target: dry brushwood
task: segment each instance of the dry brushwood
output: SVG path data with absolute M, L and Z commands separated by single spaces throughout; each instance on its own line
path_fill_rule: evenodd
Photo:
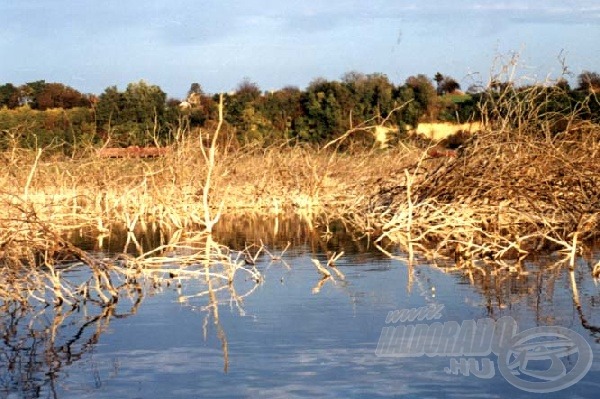
M 491 257 L 521 256 L 525 253 L 544 249 L 571 248 L 574 233 L 579 241 L 586 241 L 598 236 L 600 224 L 600 162 L 590 155 L 600 139 L 600 129 L 595 128 L 572 138 L 567 133 L 548 141 L 525 136 L 514 137 L 510 134 L 497 132 L 482 135 L 465 147 L 458 159 L 429 160 L 412 166 L 410 175 L 420 177 L 413 180 L 408 202 L 406 178 L 381 184 L 379 192 L 370 198 L 370 209 L 384 209 L 380 223 L 386 235 L 398 241 L 407 219 L 411 221 L 413 238 L 410 242 L 436 248 L 449 254 L 454 253 L 458 241 L 469 248 L 468 252 Z M 407 213 L 407 202 L 415 203 L 409 219 L 398 217 Z

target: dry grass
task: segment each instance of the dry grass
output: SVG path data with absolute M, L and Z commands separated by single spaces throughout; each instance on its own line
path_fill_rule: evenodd
M 553 141 L 511 137 L 500 133 L 481 134 L 457 159 L 427 159 L 422 149 L 400 147 L 384 151 L 370 151 L 349 155 L 303 147 L 246 148 L 233 152 L 219 151 L 213 173 L 209 207 L 227 214 L 252 213 L 282 214 L 290 212 L 311 215 L 327 214 L 333 217 L 358 218 L 364 230 L 378 230 L 390 224 L 386 217 L 402 218 L 402 207 L 407 206 L 407 181 L 411 181 L 413 210 L 456 226 L 470 222 L 470 217 L 481 217 L 477 224 L 501 235 L 509 225 L 521 226 L 511 233 L 530 234 L 527 226 L 545 224 L 550 231 L 566 237 L 596 213 L 598 177 L 598 128 L 591 129 L 571 137 L 564 136 Z M 88 159 L 38 162 L 34 170 L 35 156 L 27 155 L 7 167 L 0 178 L 3 182 L 1 211 L 3 220 L 21 220 L 26 213 L 33 214 L 54 232 L 60 232 L 83 226 L 96 226 L 100 233 L 115 223 L 133 229 L 151 223 L 165 229 L 204 229 L 205 209 L 202 199 L 207 167 L 191 139 L 167 157 L 153 160 L 133 159 Z M 592 224 L 579 232 L 585 235 L 593 234 Z
M 579 114 L 586 113 L 587 103 L 598 100 L 593 95 L 578 106 L 577 110 L 567 117 L 557 112 L 546 112 L 544 99 L 549 92 L 537 86 L 520 90 L 510 84 L 482 105 L 490 130 L 476 135 L 463 146 L 457 159 L 422 160 L 408 168 L 404 177 L 398 175 L 380 179 L 380 188 L 361 209 L 363 214 L 371 213 L 374 217 L 364 218 L 363 225 L 382 230 L 379 240 L 389 239 L 400 244 L 411 262 L 415 252 L 431 259 L 446 257 L 471 267 L 483 261 L 494 263 L 506 258 L 523 258 L 533 253 L 560 250 L 568 255 L 570 268 L 586 244 L 600 235 L 600 176 L 600 126 L 581 119 Z M 555 87 L 553 95 L 561 95 Z
M 168 157 L 150 160 L 136 159 L 89 159 L 40 162 L 33 172 L 26 198 L 23 193 L 32 168 L 24 161 L 6 169 L 2 177 L 6 182 L 2 194 L 3 210 L 14 209 L 10 203 L 24 201 L 35 210 L 36 214 L 56 231 L 63 231 L 86 225 L 94 225 L 101 231 L 114 223 L 127 225 L 132 231 L 135 225 L 154 222 L 166 228 L 204 228 L 203 184 L 206 178 L 207 168 L 195 145 L 189 143 Z M 281 146 L 264 149 L 247 148 L 233 152 L 222 151 L 216 155 L 219 160 L 213 172 L 209 207 L 216 211 L 220 206 L 224 213 L 249 212 L 282 214 L 291 211 L 318 214 L 333 208 L 346 207 L 372 191 L 373 176 L 385 175 L 409 165 L 421 151 L 415 148 L 413 152 L 397 149 L 386 152 L 366 152 L 352 156 L 336 154 L 330 151 L 318 152 L 310 148 Z
M 520 256 L 533 252 L 556 248 L 571 249 L 573 241 L 584 242 L 598 235 L 600 215 L 600 164 L 594 157 L 600 137 L 600 130 L 595 128 L 576 137 L 559 139 L 549 142 L 523 138 L 516 140 L 498 133 L 492 133 L 479 137 L 458 159 L 438 160 L 422 174 L 410 175 L 401 182 L 387 180 L 368 206 L 377 210 L 381 217 L 378 221 L 384 232 L 383 236 L 404 243 L 407 249 L 409 241 L 425 250 L 432 250 L 431 255 L 499 258 Z
M 367 152 L 353 156 L 337 154 L 332 150 L 319 152 L 307 147 L 274 146 L 266 149 L 252 147 L 234 151 L 215 146 L 211 161 L 210 149 L 202 151 L 200 137 L 183 140 L 167 157 L 156 159 L 106 159 L 93 156 L 80 159 L 45 159 L 43 151 L 38 153 L 17 152 L 5 155 L 10 159 L 0 178 L 3 187 L 0 191 L 0 264 L 4 271 L 5 281 L 0 296 L 24 302 L 31 298 L 51 303 L 73 303 L 82 298 L 108 303 L 117 299 L 118 283 L 111 281 L 116 278 L 130 278 L 127 266 L 135 273 L 152 269 L 151 275 L 155 275 L 154 267 L 168 260 L 162 254 L 187 248 L 193 255 L 178 255 L 180 262 L 189 264 L 210 258 L 209 268 L 225 264 L 229 267 L 216 272 L 228 283 L 235 272 L 245 270 L 238 259 L 222 256 L 225 250 L 216 243 L 205 247 L 195 246 L 193 251 L 179 241 L 183 239 L 180 231 L 201 232 L 206 238 L 221 215 L 278 214 L 295 213 L 310 222 L 322 214 L 349 214 L 358 201 L 367 197 L 367 191 L 373 175 L 388 173 L 391 164 L 397 169 L 409 163 L 414 154 L 400 149 L 383 153 Z M 75 229 L 93 228 L 97 234 L 108 234 L 115 224 L 131 232 L 152 228 L 169 233 L 174 238 L 156 251 L 122 263 L 93 259 L 64 239 L 66 233 Z M 64 282 L 63 265 L 65 261 L 79 261 L 89 265 L 93 273 L 90 281 L 76 285 Z
M 221 215 L 276 214 L 295 214 L 312 224 L 318 218 L 341 220 L 358 233 L 371 235 L 379 243 L 390 240 L 406 251 L 411 264 L 419 254 L 433 259 L 443 257 L 471 264 L 478 259 L 502 260 L 551 249 L 565 250 L 574 259 L 586 241 L 598 236 L 600 217 L 600 169 L 599 156 L 600 128 L 589 123 L 558 135 L 532 133 L 526 129 L 544 124 L 537 120 L 527 127 L 520 116 L 516 127 L 499 118 L 491 132 L 481 133 L 467 143 L 458 158 L 429 159 L 425 149 L 407 141 L 387 150 L 367 150 L 342 153 L 332 148 L 292 147 L 284 143 L 266 148 L 251 146 L 233 150 L 218 139 L 219 127 L 208 137 L 183 136 L 166 157 L 155 159 L 105 159 L 93 155 L 77 159 L 47 159 L 43 151 L 34 153 L 15 149 L 2 155 L 7 166 L 0 173 L 0 258 L 4 281 L 0 289 L 0 297 L 26 301 L 32 297 L 48 302 L 73 302 L 83 297 L 106 303 L 116 300 L 118 284 L 113 282 L 114 272 L 131 279 L 130 271 L 157 276 L 156 267 L 172 261 L 163 254 L 186 249 L 186 255 L 179 254 L 182 264 L 204 265 L 206 269 L 186 270 L 182 275 L 195 275 L 205 270 L 207 281 L 219 277 L 228 285 L 237 271 L 248 271 L 257 282 L 261 277 L 243 266 L 236 257 L 209 237 Z M 156 251 L 121 263 L 96 261 L 63 238 L 66 231 L 93 227 L 98 234 L 108 233 L 115 224 L 131 232 L 151 226 L 176 238 Z M 78 260 L 91 266 L 93 278 L 82 285 L 61 284 L 62 260 Z M 182 244 L 182 231 L 203 233 L 203 244 Z

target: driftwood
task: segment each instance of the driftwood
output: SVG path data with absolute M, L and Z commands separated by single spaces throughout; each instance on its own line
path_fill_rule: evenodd
M 151 158 L 164 156 L 170 151 L 170 147 L 164 147 L 160 148 L 156 147 L 147 147 L 131 146 L 126 148 L 120 148 L 112 147 L 99 149 L 97 153 L 99 157 L 104 158 Z

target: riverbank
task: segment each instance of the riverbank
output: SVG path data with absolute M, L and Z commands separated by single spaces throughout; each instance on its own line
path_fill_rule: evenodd
M 300 216 L 310 224 L 338 220 L 359 234 L 369 234 L 375 244 L 394 243 L 411 263 L 423 256 L 429 260 L 448 259 L 470 267 L 480 262 L 522 259 L 530 255 L 559 250 L 565 251 L 571 263 L 600 232 L 600 128 L 591 126 L 552 137 L 535 137 L 504 132 L 481 133 L 465 144 L 457 157 L 430 158 L 425 143 L 412 141 L 384 150 L 365 150 L 343 153 L 300 146 L 249 147 L 233 150 L 217 146 L 203 148 L 200 139 L 188 138 L 163 157 L 152 159 L 106 159 L 93 155 L 79 159 L 45 159 L 43 151 L 36 153 L 17 150 L 3 154 L 6 166 L 0 175 L 0 259 L 5 268 L 22 269 L 17 265 L 49 264 L 57 260 L 74 258 L 87 262 L 86 254 L 62 238 L 67 230 L 84 229 L 108 235 L 112 226 L 120 226 L 130 231 L 151 228 L 164 232 L 184 231 L 208 234 L 222 215 L 242 217 L 251 214 Z

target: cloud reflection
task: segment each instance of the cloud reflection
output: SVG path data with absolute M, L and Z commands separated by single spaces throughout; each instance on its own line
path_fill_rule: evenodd
M 370 344 L 354 348 L 330 348 L 314 349 L 290 348 L 288 353 L 266 353 L 259 359 L 253 358 L 250 353 L 236 355 L 232 369 L 229 374 L 220 373 L 220 354 L 217 350 L 205 348 L 177 347 L 161 350 L 148 350 L 109 352 L 95 355 L 93 361 L 83 368 L 69 370 L 69 380 L 60 393 L 61 398 L 81 397 L 82 393 L 98 398 L 131 397 L 195 397 L 200 392 L 210 392 L 210 397 L 267 397 L 274 398 L 307 397 L 331 398 L 346 397 L 396 397 L 400 395 L 416 395 L 420 397 L 435 397 L 442 385 L 447 397 L 460 397 L 475 392 L 481 392 L 480 380 L 447 375 L 442 370 L 447 364 L 447 359 L 416 358 L 412 359 L 385 359 L 376 357 Z M 492 394 L 491 398 L 501 396 Z M 242 347 L 238 352 L 244 352 Z

